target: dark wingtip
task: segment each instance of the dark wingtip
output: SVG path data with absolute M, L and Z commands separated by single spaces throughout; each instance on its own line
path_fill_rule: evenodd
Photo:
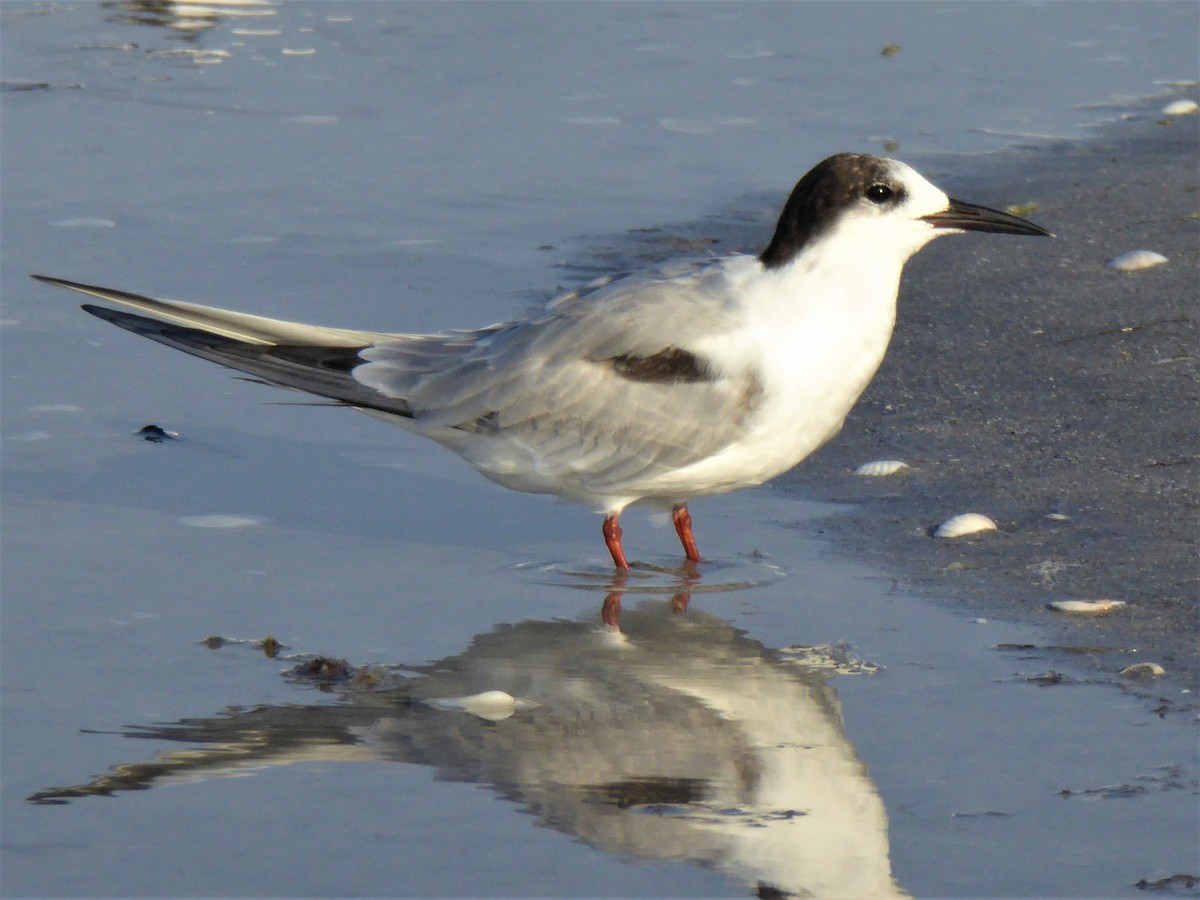
M 127 315 L 118 311 L 92 304 L 82 304 L 80 308 L 84 311 L 98 317 L 111 322 L 115 321 L 117 317 Z

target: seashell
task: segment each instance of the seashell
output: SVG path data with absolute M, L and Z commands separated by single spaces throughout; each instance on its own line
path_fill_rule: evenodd
M 1150 268 L 1166 263 L 1168 259 L 1164 256 L 1156 252 L 1147 250 L 1134 250 L 1122 254 L 1107 262 L 1105 267 L 1118 271 L 1127 272 Z
M 855 470 L 856 475 L 871 477 L 882 477 L 892 475 L 909 468 L 908 464 L 900 460 L 876 460 L 864 463 Z
M 1132 678 L 1155 678 L 1160 677 L 1166 674 L 1166 670 L 1161 665 L 1151 662 L 1144 662 L 1131 665 L 1127 667 L 1119 672 L 1120 676 Z
M 989 518 L 977 513 L 967 513 L 954 516 L 941 524 L 932 535 L 937 538 L 955 538 L 998 529 L 995 523 Z
M 466 712 L 489 721 L 501 721 L 512 716 L 516 711 L 535 707 L 537 704 L 530 701 L 519 700 L 504 691 L 492 690 L 466 696 L 453 698 L 439 698 L 426 701 L 430 705 L 441 709 Z
M 1085 614 L 1103 614 L 1126 605 L 1124 600 L 1100 599 L 1098 600 L 1063 600 L 1050 602 L 1047 607 L 1063 612 Z
M 1162 114 L 1168 116 L 1179 116 L 1195 114 L 1200 110 L 1200 106 L 1196 101 L 1188 99 L 1179 99 L 1168 104 L 1162 109 Z

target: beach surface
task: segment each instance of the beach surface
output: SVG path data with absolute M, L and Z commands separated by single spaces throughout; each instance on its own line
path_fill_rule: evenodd
M 869 558 L 931 595 L 988 615 L 1035 621 L 1059 636 L 1062 647 L 1114 673 L 1135 662 L 1156 662 L 1192 690 L 1200 677 L 1197 635 L 1198 560 L 1197 375 L 1198 221 L 1197 118 L 1166 119 L 1154 107 L 1108 128 L 1098 140 L 1020 149 L 972 166 L 969 179 L 925 165 L 934 181 L 964 199 L 1018 211 L 1057 234 L 1031 249 L 1027 242 L 983 236 L 940 240 L 912 260 L 903 279 L 895 337 L 884 365 L 837 437 L 780 482 L 807 497 L 855 504 L 851 512 L 826 519 L 822 529 L 838 546 Z M 930 536 L 939 522 L 971 511 L 994 519 L 998 531 L 949 541 Z M 1068 615 L 1046 608 L 1052 600 L 1117 599 L 1127 604 L 1102 617 Z M 1110 259 L 1139 248 L 1161 253 L 1168 263 L 1124 274 L 1105 267 Z M 855 476 L 858 464 L 896 458 L 912 467 L 889 478 Z

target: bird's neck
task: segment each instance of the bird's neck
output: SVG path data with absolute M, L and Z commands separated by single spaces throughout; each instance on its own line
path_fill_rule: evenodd
M 878 369 L 889 344 L 896 315 L 896 300 L 903 260 L 856 259 L 834 251 L 801 254 L 785 268 L 764 271 L 763 290 L 746 299 L 751 339 L 759 348 L 765 377 L 775 381 L 777 387 L 810 404 L 829 418 L 828 427 L 834 430 Z
M 806 331 L 819 328 L 832 334 L 847 329 L 867 336 L 873 334 L 881 338 L 880 355 L 886 346 L 895 318 L 899 280 L 906 257 L 862 252 L 854 246 L 832 242 L 822 242 L 800 254 L 789 264 L 774 270 L 764 270 L 766 288 L 756 300 L 760 313 L 779 324 L 790 323 Z

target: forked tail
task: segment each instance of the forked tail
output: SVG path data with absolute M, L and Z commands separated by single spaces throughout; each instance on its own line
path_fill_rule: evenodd
M 379 342 L 401 340 L 404 335 L 331 328 L 273 319 L 177 301 L 170 301 L 34 274 L 35 280 L 68 289 L 136 310 L 140 315 L 90 304 L 81 306 L 86 311 L 124 329 L 179 350 L 250 375 L 269 384 L 309 392 L 349 405 L 404 416 L 412 416 L 411 407 L 402 399 L 389 397 L 356 381 L 351 371 L 363 362 L 358 351 Z

